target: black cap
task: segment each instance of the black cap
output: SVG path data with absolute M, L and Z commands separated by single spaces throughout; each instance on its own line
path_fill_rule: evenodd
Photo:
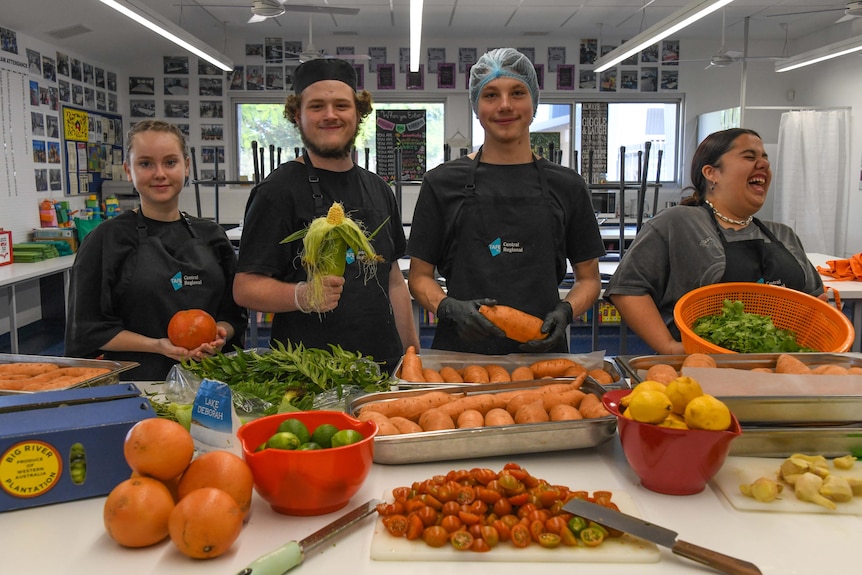
M 352 64 L 344 60 L 331 58 L 318 58 L 300 64 L 296 69 L 294 75 L 294 92 L 297 96 L 310 85 L 319 81 L 330 80 L 335 80 L 343 82 L 348 85 L 355 91 L 357 87 L 356 74 Z

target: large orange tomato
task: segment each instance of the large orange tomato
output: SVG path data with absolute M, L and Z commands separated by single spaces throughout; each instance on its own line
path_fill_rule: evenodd
M 204 343 L 213 342 L 217 337 L 217 327 L 215 319 L 205 311 L 200 309 L 190 309 L 177 312 L 171 319 L 168 326 L 168 337 L 173 344 L 190 350 L 195 349 Z

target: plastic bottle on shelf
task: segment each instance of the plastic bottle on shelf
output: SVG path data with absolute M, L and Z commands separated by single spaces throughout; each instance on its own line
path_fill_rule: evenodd
M 40 203 L 40 226 L 43 228 L 58 227 L 58 219 L 54 204 L 51 200 L 45 200 Z
M 95 194 L 91 194 L 85 201 L 85 205 L 88 212 L 92 214 L 90 219 L 102 219 L 102 215 L 101 210 L 99 203 L 98 198 Z

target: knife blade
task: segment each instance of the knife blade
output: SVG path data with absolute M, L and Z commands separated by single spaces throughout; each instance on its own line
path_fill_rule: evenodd
M 377 505 L 382 501 L 375 499 L 371 499 L 353 510 L 299 541 L 291 541 L 269 553 L 258 558 L 237 574 L 240 575 L 281 575 L 302 563 L 307 553 L 336 537 L 367 516 L 375 512 Z
M 751 563 L 681 540 L 677 539 L 678 534 L 668 529 L 604 506 L 581 499 L 572 499 L 563 506 L 564 510 L 602 525 L 613 528 L 668 548 L 674 553 L 722 572 L 734 575 L 763 575 L 758 567 Z

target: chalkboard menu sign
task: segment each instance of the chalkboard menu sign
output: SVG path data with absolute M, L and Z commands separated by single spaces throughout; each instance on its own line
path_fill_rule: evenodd
M 376 110 L 376 150 L 378 175 L 387 181 L 416 181 L 422 178 L 426 170 L 426 110 Z M 396 176 L 395 156 L 398 149 L 401 149 L 401 173 Z

